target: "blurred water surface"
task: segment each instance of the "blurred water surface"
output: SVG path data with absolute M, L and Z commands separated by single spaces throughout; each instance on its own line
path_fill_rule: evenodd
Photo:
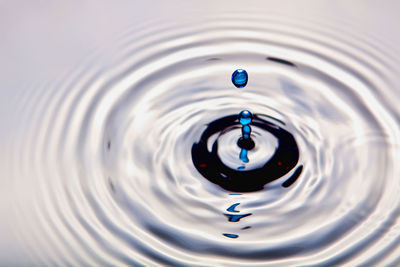
M 339 265 L 400 265 L 399 144 L 400 57 L 399 4 L 395 1 L 226 1 L 141 1 L 12 1 L 0 3 L 0 181 L 0 264 L 6 265 L 248 266 Z M 294 136 L 300 151 L 298 166 L 305 166 L 298 180 L 288 188 L 280 186 L 293 172 L 266 185 L 262 191 L 247 193 L 231 193 L 208 181 L 192 165 L 191 148 L 211 121 L 240 112 L 243 108 L 265 116 Z M 273 139 L 253 127 L 253 133 L 261 141 L 248 155 L 251 165 L 267 159 L 276 146 Z M 242 131 L 238 128 L 221 139 L 220 155 L 228 164 L 236 164 L 240 150 L 235 144 Z M 239 90 L 232 85 L 230 75 L 237 68 L 245 68 L 249 74 L 248 86 Z

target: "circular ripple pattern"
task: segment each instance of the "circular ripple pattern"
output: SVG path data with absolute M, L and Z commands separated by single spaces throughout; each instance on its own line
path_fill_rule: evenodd
M 252 125 L 261 132 L 267 132 L 274 136 L 277 140 L 278 145 L 274 150 L 273 154 L 269 159 L 261 155 L 254 159 L 256 162 L 256 167 L 247 168 L 240 162 L 235 163 L 238 157 L 231 157 L 233 167 L 226 166 L 222 160 L 230 157 L 224 156 L 221 158 L 219 154 L 218 141 L 223 135 L 235 130 L 235 126 L 240 125 L 240 121 L 237 115 L 230 115 L 217 120 L 210 123 L 202 135 L 200 141 L 192 146 L 192 158 L 194 165 L 197 169 L 205 178 L 227 190 L 238 192 L 246 192 L 257 191 L 263 189 L 264 185 L 285 175 L 298 163 L 299 153 L 297 145 L 292 135 L 275 124 L 257 117 L 253 121 Z M 260 154 L 270 154 L 271 148 L 265 147 L 266 138 L 249 138 L 247 144 L 241 138 L 240 132 L 235 135 L 239 142 L 239 147 L 251 151 L 256 144 Z M 223 148 L 225 153 L 232 153 L 232 155 L 239 155 L 235 150 L 236 146 L 234 140 L 227 139 L 231 141 Z M 208 150 L 209 140 L 214 135 L 219 135 L 211 145 L 211 151 Z M 258 136 L 256 131 L 255 137 Z M 241 142 L 244 145 L 240 146 Z
M 19 236 L 33 258 L 45 265 L 162 265 L 185 266 L 235 265 L 242 266 L 277 264 L 289 265 L 394 264 L 399 262 L 399 166 L 399 111 L 396 101 L 399 97 L 396 87 L 400 60 L 386 51 L 391 50 L 381 42 L 356 33 L 310 21 L 282 20 L 272 15 L 267 19 L 248 16 L 245 21 L 233 15 L 218 19 L 210 18 L 205 22 L 191 19 L 184 26 L 159 23 L 133 28 L 116 41 L 114 62 L 97 62 L 95 54 L 82 61 L 82 65 L 58 80 L 38 88 L 25 97 L 24 108 L 19 111 L 26 118 L 20 123 L 35 133 L 27 138 L 23 144 L 9 144 L 10 166 L 14 166 L 14 176 L 27 178 L 14 181 L 15 186 L 31 188 L 35 196 L 21 204 L 18 213 L 22 221 L 15 229 L 25 229 Z M 247 108 L 292 135 L 300 151 L 299 158 L 285 175 L 265 185 L 261 191 L 248 193 L 232 193 L 205 179 L 192 163 L 191 149 L 211 122 L 239 112 Z M 267 140 L 248 153 L 250 169 L 269 159 L 279 144 L 274 136 L 257 130 L 257 125 L 253 126 L 254 139 Z M 237 138 L 240 132 L 239 127 L 219 139 L 218 153 L 226 166 L 238 160 Z M 235 89 L 230 80 L 232 70 L 244 67 L 251 76 L 246 88 Z M 304 166 L 299 178 L 289 187 L 281 187 L 300 166 Z M 26 225 L 23 218 L 31 218 L 32 224 Z M 27 202 L 31 203 L 32 209 L 26 209 Z

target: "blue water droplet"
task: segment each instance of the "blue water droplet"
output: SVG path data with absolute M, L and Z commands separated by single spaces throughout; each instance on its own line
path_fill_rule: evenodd
M 245 87 L 248 81 L 248 76 L 247 72 L 243 69 L 238 69 L 234 71 L 232 75 L 232 82 L 237 88 L 241 88 Z
M 253 117 L 251 112 L 247 110 L 244 110 L 240 112 L 239 117 L 239 122 L 243 125 L 247 125 L 251 123 Z
M 243 125 L 242 128 L 242 135 L 243 139 L 248 139 L 250 136 L 251 131 L 251 127 L 248 125 Z

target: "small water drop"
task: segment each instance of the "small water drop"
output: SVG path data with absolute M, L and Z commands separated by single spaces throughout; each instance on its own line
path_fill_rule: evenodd
M 232 82 L 237 88 L 241 88 L 245 87 L 248 81 L 248 76 L 247 72 L 243 69 L 238 69 L 234 71 L 232 75 Z
M 247 110 L 242 110 L 244 111 L 241 111 L 238 117 L 240 124 L 244 125 L 242 126 L 250 124 L 252 122 L 253 116 L 251 112 Z

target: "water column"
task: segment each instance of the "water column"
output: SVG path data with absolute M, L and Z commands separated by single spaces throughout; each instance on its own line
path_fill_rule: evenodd
M 248 163 L 249 161 L 247 154 L 248 154 L 248 150 L 249 150 L 255 146 L 253 145 L 254 146 L 249 145 L 252 143 L 251 137 L 251 128 L 249 124 L 252 122 L 252 116 L 251 112 L 247 110 L 242 110 L 244 111 L 241 111 L 238 117 L 239 121 L 242 126 L 242 136 L 238 141 L 238 145 L 241 149 L 239 156 L 239 157 L 244 163 Z

